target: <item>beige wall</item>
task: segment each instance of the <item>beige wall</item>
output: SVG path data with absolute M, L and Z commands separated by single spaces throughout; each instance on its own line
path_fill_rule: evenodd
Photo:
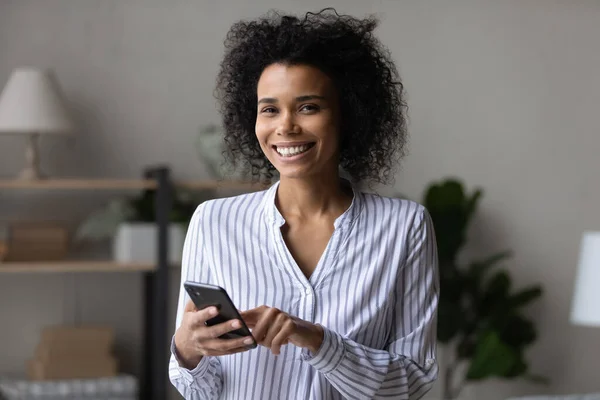
M 360 15 L 375 12 L 383 19 L 378 34 L 397 60 L 408 92 L 411 123 L 411 151 L 393 189 L 384 187 L 383 192 L 402 192 L 417 199 L 428 182 L 451 174 L 463 178 L 470 186 L 479 185 L 486 189 L 481 211 L 472 233 L 470 253 L 481 256 L 507 247 L 513 250 L 516 258 L 509 266 L 518 285 L 541 281 L 547 293 L 531 311 L 542 334 L 529 355 L 534 371 L 551 377 L 552 385 L 547 388 L 521 383 L 490 382 L 469 388 L 466 397 L 495 400 L 514 394 L 541 392 L 561 393 L 599 390 L 597 378 L 600 365 L 600 330 L 573 327 L 567 322 L 580 235 L 584 229 L 600 229 L 600 188 L 598 181 L 600 162 L 594 157 L 600 148 L 598 113 L 600 106 L 600 3 L 592 0 L 428 1 L 329 1 L 342 12 Z M 170 162 L 177 177 L 193 178 L 206 176 L 192 146 L 199 125 L 219 120 L 212 94 L 224 33 L 234 20 L 259 15 L 272 6 L 291 11 L 317 10 L 321 1 L 197 1 L 5 0 L 0 3 L 0 81 L 4 83 L 13 67 L 26 64 L 53 66 L 78 113 L 82 129 L 76 140 L 44 140 L 42 154 L 48 171 L 58 175 L 137 177 L 144 164 Z M 140 279 L 135 273 L 127 276 L 0 276 L 1 372 L 18 371 L 34 344 L 40 327 L 47 323 L 70 322 L 74 319 L 114 322 L 121 336 L 120 349 L 126 349 L 126 361 L 136 354 L 140 333 Z M 60 204 L 68 198 L 13 194 L 0 196 L 1 214 L 12 216 L 32 212 L 43 215 L 47 203 Z M 23 142 L 20 138 L 0 137 L 0 175 L 13 175 L 22 166 Z

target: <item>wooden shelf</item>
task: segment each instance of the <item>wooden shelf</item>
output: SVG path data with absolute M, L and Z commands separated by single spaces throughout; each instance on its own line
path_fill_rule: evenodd
M 42 189 L 75 190 L 132 190 L 153 189 L 157 189 L 157 182 L 151 179 L 85 179 L 63 178 L 55 178 L 31 181 L 4 179 L 0 180 L 0 189 Z M 264 185 L 247 182 L 225 181 L 210 180 L 200 181 L 185 180 L 174 182 L 175 186 L 180 188 L 192 190 L 213 189 L 252 190 L 260 190 L 266 188 Z
M 175 181 L 174 184 L 176 187 L 190 190 L 213 189 L 247 190 L 264 190 L 269 186 L 263 184 L 239 181 L 200 181 L 184 180 L 182 181 Z
M 157 187 L 157 183 L 153 180 L 133 179 L 129 180 L 125 179 L 45 179 L 41 180 L 30 181 L 22 180 L 0 180 L 0 189 L 84 189 L 110 189 L 153 189 Z
M 146 271 L 151 271 L 155 270 L 156 266 L 150 263 L 120 263 L 109 261 L 67 260 L 69 261 L 56 261 L 24 262 L 0 262 L 0 274 L 7 273 L 54 273 L 77 272 L 123 272 Z

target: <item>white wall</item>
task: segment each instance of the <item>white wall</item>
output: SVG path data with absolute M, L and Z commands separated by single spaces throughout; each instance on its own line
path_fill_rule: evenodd
M 553 384 L 547 388 L 521 383 L 488 382 L 468 388 L 466 394 L 475 399 L 502 399 L 509 395 L 539 392 L 560 393 L 600 390 L 597 381 L 600 352 L 600 331 L 569 326 L 568 315 L 580 235 L 584 229 L 600 229 L 599 161 L 593 157 L 600 148 L 598 113 L 600 106 L 600 3 L 591 0 L 429 1 L 329 1 L 341 12 L 359 15 L 376 12 L 382 19 L 378 34 L 396 58 L 409 95 L 411 148 L 394 188 L 384 188 L 383 192 L 399 192 L 418 198 L 429 181 L 452 175 L 463 178 L 470 187 L 483 186 L 485 194 L 468 253 L 481 256 L 507 247 L 515 252 L 514 262 L 509 265 L 518 286 L 541 281 L 546 291 L 543 300 L 530 309 L 542 334 L 529 355 L 534 372 L 550 376 Z M 197 1 L 5 0 L 0 3 L 0 81 L 4 83 L 13 67 L 26 64 L 53 66 L 77 112 L 83 129 L 75 140 L 44 140 L 42 154 L 47 171 L 57 175 L 137 177 L 143 165 L 168 161 L 179 178 L 194 178 L 206 176 L 192 146 L 199 125 L 219 121 L 212 95 L 224 34 L 234 20 L 258 16 L 271 7 L 297 12 L 320 9 L 321 1 Z M 140 330 L 139 278 L 133 275 L 126 278 L 110 276 L 0 277 L 0 318 L 3 322 L 0 371 L 14 371 L 30 352 L 40 326 L 50 322 L 71 321 L 76 301 L 87 317 L 115 323 L 123 337 L 121 345 L 134 355 Z M 23 142 L 20 138 L 0 137 L 0 175 L 11 176 L 22 166 Z M 26 211 L 42 212 L 45 199 L 29 196 L 4 202 L 19 209 L 1 205 L 2 215 L 21 215 Z M 27 287 L 41 293 L 37 299 L 28 298 Z M 112 301 L 103 300 L 103 291 L 111 291 Z M 69 200 L 53 198 L 54 204 Z M 82 285 L 74 296 L 75 284 Z

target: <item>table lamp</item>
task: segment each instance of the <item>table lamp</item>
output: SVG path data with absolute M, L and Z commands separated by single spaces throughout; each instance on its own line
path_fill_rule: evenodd
M 581 243 L 578 268 L 576 277 L 575 288 L 571 312 L 571 323 L 578 325 L 593 326 L 600 327 L 600 232 L 594 232 L 588 231 L 583 234 Z
M 27 164 L 19 175 L 19 179 L 34 180 L 43 178 L 39 165 L 38 140 L 40 135 L 67 134 L 73 132 L 74 126 L 65 105 L 60 88 L 52 70 L 27 67 L 21 67 L 13 71 L 0 97 L 0 133 L 15 134 L 26 134 L 28 139 L 25 157 Z

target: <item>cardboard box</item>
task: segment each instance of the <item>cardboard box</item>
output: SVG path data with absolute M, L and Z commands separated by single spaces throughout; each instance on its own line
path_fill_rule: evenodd
M 105 377 L 113 377 L 117 375 L 118 365 L 116 358 L 111 356 L 100 356 L 92 358 L 82 357 L 67 359 L 61 361 L 45 362 L 35 359 L 29 361 L 27 366 L 28 378 L 32 380 L 76 379 L 96 378 Z
M 64 326 L 46 327 L 42 332 L 40 341 L 37 346 L 35 352 L 35 359 L 48 363 L 56 360 L 71 359 L 75 357 L 94 358 L 105 356 L 110 354 L 114 343 L 114 332 L 112 328 L 99 326 L 82 326 L 78 327 Z
M 8 252 L 8 247 L 6 243 L 4 241 L 0 240 L 0 262 L 3 261 L 6 256 Z
M 86 345 L 82 346 L 78 345 L 72 346 L 65 345 L 55 346 L 51 346 L 45 343 L 39 343 L 36 347 L 34 357 L 37 360 L 47 363 L 59 362 L 65 360 L 76 359 L 85 357 L 90 358 L 96 358 L 105 356 L 111 354 L 110 348 L 106 348 L 106 346 L 98 346 L 98 347 Z
M 69 243 L 69 238 L 68 231 L 65 227 L 58 224 L 48 223 L 30 223 L 11 223 L 8 228 L 8 250 L 7 259 L 11 261 L 24 261 L 57 260 L 64 259 L 68 253 Z
M 111 327 L 101 326 L 87 325 L 85 326 L 52 326 L 44 328 L 41 333 L 40 343 L 55 348 L 66 346 L 70 347 L 79 346 L 84 352 L 86 347 L 95 348 L 104 351 L 109 351 L 113 345 L 114 341 L 114 331 Z
M 27 368 L 29 379 L 34 380 L 77 379 L 109 377 L 115 376 L 118 371 L 117 360 L 111 353 L 115 338 L 114 331 L 111 327 L 87 325 L 89 326 L 52 326 L 42 329 L 40 340 L 36 348 L 34 358 L 27 363 Z

